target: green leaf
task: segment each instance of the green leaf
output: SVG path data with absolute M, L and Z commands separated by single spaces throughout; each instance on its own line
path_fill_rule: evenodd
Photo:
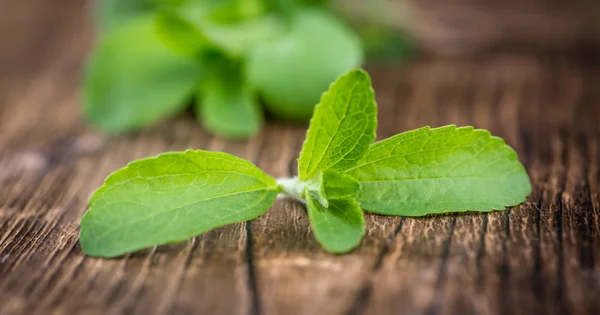
M 322 176 L 323 180 L 323 188 L 325 195 L 328 200 L 338 199 L 342 199 L 355 198 L 360 188 L 360 184 L 353 178 L 343 173 L 337 171 L 331 170 L 324 171 Z
M 186 5 L 161 12 L 157 21 L 160 36 L 166 43 L 176 51 L 188 55 L 192 54 L 197 55 L 197 49 L 201 48 L 218 50 L 231 58 L 239 59 L 244 56 L 251 47 L 265 40 L 278 35 L 281 28 L 281 22 L 273 16 L 266 15 L 231 23 L 219 23 L 211 20 L 210 16 L 214 11 L 209 4 L 201 2 L 191 2 Z
M 309 218 L 314 235 L 318 242 L 328 251 L 334 253 L 345 253 L 358 246 L 365 232 L 365 224 L 363 214 L 359 205 L 356 201 L 349 199 L 345 199 L 331 200 L 328 208 L 325 208 L 311 197 L 310 193 L 307 192 L 307 207 Z
M 360 41 L 349 28 L 334 16 L 326 11 L 313 9 L 309 10 L 294 10 L 289 31 L 281 36 L 275 37 L 254 46 L 248 53 L 246 65 L 246 71 L 249 83 L 256 88 L 264 99 L 268 110 L 278 117 L 298 121 L 306 121 L 311 118 L 314 107 L 318 102 L 322 93 L 326 91 L 330 83 L 343 73 L 361 65 L 363 58 Z
M 310 193 L 310 197 L 317 202 L 324 208 L 329 208 L 329 201 L 326 195 L 325 188 L 323 181 L 324 177 L 323 172 L 319 172 L 309 180 L 305 182 L 300 182 L 297 178 L 293 179 L 297 182 L 296 191 L 300 190 L 301 194 L 300 197 L 306 201 L 309 197 L 305 195 Z
M 377 213 L 391 215 L 418 216 L 433 213 L 460 211 L 485 211 L 498 210 L 521 203 L 532 190 L 525 168 L 518 160 L 517 154 L 500 138 L 491 136 L 487 130 L 475 130 L 471 127 L 457 128 L 453 125 L 432 129 L 427 127 L 403 133 L 373 144 L 368 153 L 355 167 L 348 169 L 347 173 L 359 181 L 361 188 L 358 199 L 363 209 Z
M 214 9 L 211 15 L 211 20 L 226 22 L 238 21 L 257 17 L 265 13 L 267 9 L 264 0 L 227 0 L 218 7 Z
M 100 30 L 105 31 L 128 22 L 130 20 L 142 15 L 150 13 L 156 8 L 156 0 L 93 0 L 93 14 L 97 25 Z
M 197 21 L 198 28 L 203 30 L 208 39 L 219 49 L 232 58 L 239 58 L 244 57 L 253 46 L 257 46 L 268 39 L 278 36 L 282 27 L 281 22 L 273 16 L 266 15 L 252 19 L 244 20 L 234 24 L 221 24 L 211 23 L 207 21 Z
M 368 60 L 371 62 L 376 62 L 380 64 L 388 65 L 394 63 L 399 63 L 404 62 L 415 54 L 412 43 L 408 35 L 389 28 L 379 24 L 374 25 L 366 25 L 361 28 L 363 29 L 358 30 L 361 37 L 364 50 Z
M 304 184 L 313 199 L 319 203 L 322 207 L 327 208 L 329 207 L 329 200 L 340 199 L 347 199 L 356 197 L 360 187 L 359 183 L 351 177 L 343 173 L 332 170 L 325 170 L 327 171 L 320 172 Z
M 83 217 L 81 222 L 80 243 L 85 253 L 92 256 L 112 257 L 151 246 L 182 241 L 223 225 L 250 220 L 265 212 L 272 204 L 278 192 L 275 180 L 265 174 L 249 162 L 226 153 L 202 151 L 198 150 L 165 154 L 136 161 L 110 175 L 102 186 L 91 197 L 88 210 Z
M 153 17 L 145 16 L 113 29 L 101 38 L 90 59 L 86 75 L 83 96 L 86 116 L 94 125 L 107 132 L 120 132 L 138 129 L 153 124 L 164 117 L 182 110 L 193 93 L 201 71 L 199 64 L 193 60 L 179 56 L 166 47 L 154 34 Z
M 204 81 L 196 104 L 198 119 L 202 121 L 205 128 L 215 134 L 229 138 L 239 138 L 243 139 L 252 137 L 259 133 L 262 127 L 263 119 L 262 112 L 255 95 L 252 91 L 245 86 L 241 80 L 239 72 L 221 67 L 214 67 L 211 76 Z
M 210 45 L 209 41 L 204 34 L 194 27 L 189 21 L 185 19 L 173 9 L 165 9 L 157 13 L 155 21 L 157 35 L 164 43 L 166 45 L 178 53 L 186 56 L 197 57 L 201 54 L 202 50 L 206 49 Z
M 338 170 L 343 170 L 356 164 L 366 153 L 370 145 L 375 139 L 377 109 L 369 76 L 365 71 L 358 69 L 347 72 L 338 78 L 323 95 L 320 103 L 316 106 L 298 162 L 299 172 L 299 179 L 303 181 L 311 179 L 318 171 L 331 169 Z

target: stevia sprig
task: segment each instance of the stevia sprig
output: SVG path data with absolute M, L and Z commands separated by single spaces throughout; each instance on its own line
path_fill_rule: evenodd
M 273 203 L 278 194 L 294 197 L 306 204 L 311 225 L 316 239 L 330 253 L 345 253 L 358 246 L 366 230 L 362 210 L 386 215 L 417 216 L 444 212 L 500 210 L 521 203 L 531 191 L 529 179 L 515 152 L 500 138 L 491 136 L 488 131 L 465 127 L 447 126 L 439 128 L 426 127 L 397 135 L 374 143 L 377 109 L 370 79 L 365 71 L 357 69 L 340 76 L 323 95 L 314 112 L 298 162 L 298 177 L 275 180 L 248 161 L 225 153 L 199 150 L 167 153 L 136 161 L 110 175 L 90 199 L 89 208 L 81 220 L 80 243 L 85 253 L 92 256 L 112 257 L 151 246 L 182 241 L 223 225 L 250 220 L 264 213 Z

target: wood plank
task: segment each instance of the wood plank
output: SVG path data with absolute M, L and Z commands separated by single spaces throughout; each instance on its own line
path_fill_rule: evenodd
M 581 60 L 578 55 L 557 53 L 505 54 L 460 60 L 419 60 L 399 69 L 371 68 L 379 109 L 378 139 L 426 125 L 437 126 L 453 123 L 489 129 L 516 149 L 528 169 L 534 190 L 525 203 L 508 211 L 483 214 L 442 215 L 420 218 L 390 217 L 366 214 L 367 234 L 359 247 L 347 255 L 329 255 L 315 242 L 302 204 L 280 198 L 266 214 L 248 223 L 225 226 L 183 243 L 158 247 L 110 260 L 85 257 L 77 243 L 78 223 L 92 191 L 100 186 L 105 176 L 134 159 L 168 151 L 195 148 L 226 151 L 252 161 L 275 177 L 295 175 L 296 159 L 304 138 L 305 127 L 269 121 L 263 134 L 248 142 L 227 141 L 207 135 L 188 112 L 140 132 L 107 138 L 85 124 L 78 109 L 79 77 L 92 37 L 83 15 L 85 8 L 78 0 L 62 0 L 51 7 L 39 0 L 26 0 L 19 5 L 10 3 L 11 18 L 0 19 L 0 43 L 10 40 L 6 26 L 24 28 L 13 51 L 0 51 L 0 314 L 9 314 L 327 314 L 526 314 L 599 313 L 600 306 L 596 296 L 600 291 L 600 202 L 598 184 L 600 128 L 596 118 L 600 116 L 600 69 Z

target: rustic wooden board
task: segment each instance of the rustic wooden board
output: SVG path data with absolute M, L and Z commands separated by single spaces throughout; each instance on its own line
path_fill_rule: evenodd
M 468 60 L 421 60 L 397 69 L 371 69 L 380 110 L 379 138 L 426 125 L 439 126 L 452 123 L 486 128 L 503 138 L 518 151 L 531 176 L 534 190 L 526 203 L 503 212 L 407 218 L 367 215 L 367 234 L 360 247 L 348 255 L 336 256 L 325 253 L 313 238 L 304 208 L 291 200 L 280 200 L 264 215 L 251 222 L 223 227 L 184 243 L 159 247 L 112 260 L 94 259 L 84 256 L 77 242 L 78 220 L 86 208 L 87 198 L 107 175 L 131 160 L 165 151 L 198 148 L 230 152 L 251 160 L 275 176 L 292 176 L 306 127 L 270 122 L 262 135 L 248 142 L 227 142 L 206 134 L 187 113 L 138 133 L 108 138 L 86 126 L 78 108 L 78 85 L 83 62 L 92 39 L 83 14 L 85 7 L 79 0 L 0 2 L 0 182 L 0 314 L 319 314 L 588 314 L 600 312 L 600 208 L 598 171 L 600 136 L 600 68 L 575 54 L 524 53 L 483 56 Z

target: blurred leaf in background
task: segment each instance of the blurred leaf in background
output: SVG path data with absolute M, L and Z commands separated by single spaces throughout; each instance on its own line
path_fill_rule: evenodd
M 93 13 L 96 26 L 100 31 L 105 31 L 120 24 L 127 23 L 130 19 L 145 13 L 151 13 L 156 7 L 156 0 L 99 0 L 94 2 Z
M 360 29 L 358 31 L 362 41 L 362 45 L 367 59 L 372 63 L 382 63 L 386 64 L 403 62 L 414 54 L 413 46 L 409 40 L 405 35 L 393 30 L 374 24 L 376 25 L 365 25 Z
M 233 59 L 243 59 L 250 47 L 278 35 L 283 27 L 274 15 L 263 15 L 249 18 L 229 23 L 218 22 L 212 19 L 212 11 L 211 7 L 203 3 L 192 2 L 187 5 L 161 10 L 157 15 L 156 24 L 159 36 L 166 44 L 178 52 L 184 51 L 198 50 L 194 55 L 198 54 L 202 50 L 215 50 Z
M 259 100 L 263 101 L 267 110 L 277 118 L 300 122 L 307 122 L 321 95 L 338 75 L 363 63 L 364 52 L 383 51 L 390 48 L 388 34 L 376 28 L 352 30 L 328 0 L 97 0 L 94 12 L 99 38 L 88 64 L 84 90 L 84 106 L 87 118 L 97 127 L 106 132 L 123 132 L 143 128 L 184 109 L 195 95 L 194 107 L 198 121 L 211 133 L 228 138 L 249 138 L 260 132 L 264 119 Z M 395 50 L 389 50 L 387 54 L 397 54 Z
M 311 9 L 306 9 L 297 12 L 292 19 L 287 33 L 281 36 L 255 46 L 249 53 L 246 65 L 246 72 L 249 82 L 258 90 L 265 101 L 267 108 L 278 117 L 290 120 L 305 121 L 312 117 L 313 108 L 318 102 L 322 93 L 326 90 L 329 83 L 334 81 L 338 75 L 358 66 L 362 63 L 363 57 L 359 40 L 350 29 L 335 17 L 326 11 Z
M 130 19 L 126 24 L 112 28 L 100 37 L 97 45 L 89 61 L 83 94 L 86 113 L 92 123 L 103 130 L 112 133 L 133 130 L 155 123 L 164 117 L 181 111 L 192 95 L 202 69 L 201 65 L 193 60 L 178 55 L 163 45 L 154 33 L 154 22 L 151 16 L 141 16 Z
M 197 119 L 202 122 L 203 126 L 212 133 L 231 138 L 247 138 L 259 134 L 263 123 L 263 114 L 256 95 L 245 82 L 241 74 L 241 66 L 239 61 L 234 61 L 218 56 L 214 56 L 208 66 L 208 72 L 199 87 L 195 105 Z

